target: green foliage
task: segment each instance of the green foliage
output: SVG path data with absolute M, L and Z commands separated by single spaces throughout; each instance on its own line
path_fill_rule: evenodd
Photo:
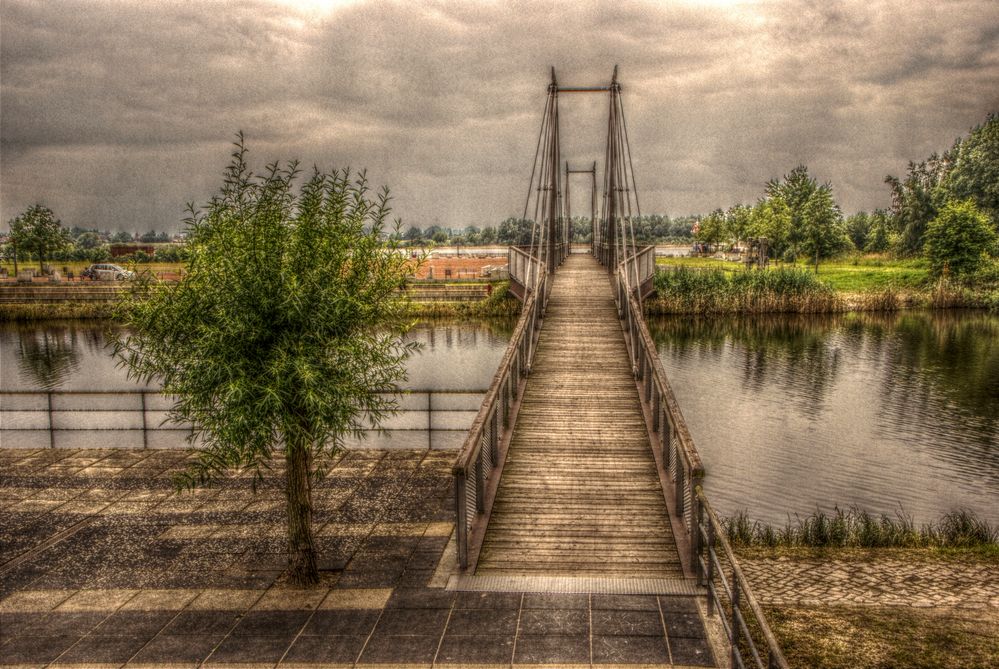
M 952 165 L 943 183 L 949 197 L 956 199 L 973 199 L 980 211 L 990 217 L 993 227 L 999 230 L 999 116 L 991 113 L 982 125 L 978 126 L 971 131 L 967 138 L 959 139 L 948 154 Z
M 9 222 L 11 240 L 17 249 L 17 253 L 21 255 L 28 251 L 32 252 L 39 261 L 39 267 L 43 267 L 46 258 L 51 258 L 54 253 L 70 245 L 69 232 L 62 228 L 61 223 L 50 209 L 40 204 L 35 204 Z
M 948 273 L 958 278 L 970 276 L 983 266 L 986 254 L 995 250 L 996 234 L 989 222 L 987 216 L 979 210 L 971 199 L 963 201 L 951 201 L 944 205 L 939 214 L 929 225 L 926 232 L 925 252 L 930 262 L 931 270 L 936 277 Z
M 404 361 L 414 348 L 400 340 L 399 315 L 404 306 L 399 291 L 411 269 L 410 259 L 381 240 L 390 209 L 387 189 L 373 198 L 362 174 L 354 179 L 346 170 L 330 173 L 315 171 L 296 192 L 297 164 L 271 164 L 260 176 L 249 171 L 241 135 L 220 191 L 202 210 L 191 209 L 188 270 L 177 284 L 141 283 L 122 313 L 131 333 L 116 340 L 116 353 L 136 379 L 161 381 L 164 391 L 177 397 L 170 418 L 193 423 L 200 446 L 198 457 L 178 483 L 187 487 L 205 484 L 229 471 L 248 469 L 259 477 L 275 456 L 286 460 L 293 578 L 305 583 L 318 579 L 311 533 L 311 481 L 351 435 L 361 436 L 369 421 L 376 425 L 397 406 L 391 396 L 405 375 Z
M 710 245 L 718 244 L 726 237 L 727 231 L 727 224 L 724 212 L 720 208 L 700 220 L 695 232 L 694 237 L 698 240 Z

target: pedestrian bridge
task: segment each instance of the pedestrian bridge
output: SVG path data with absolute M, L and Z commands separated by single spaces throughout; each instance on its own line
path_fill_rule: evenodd
M 640 248 L 630 229 L 631 218 L 640 214 L 616 69 L 610 87 L 563 88 L 553 74 L 523 218 L 535 221 L 531 246 L 509 248 L 511 291 L 523 301 L 521 317 L 454 466 L 457 570 L 447 587 L 460 590 L 689 595 L 702 596 L 706 612 L 728 639 L 731 666 L 783 667 L 787 665 L 701 485 L 705 472 L 645 322 L 643 303 L 653 289 L 654 248 Z M 567 189 L 572 169 L 561 170 L 558 119 L 558 93 L 609 92 L 611 102 L 600 213 L 596 205 L 596 167 L 581 171 L 592 174 L 591 244 L 572 245 Z

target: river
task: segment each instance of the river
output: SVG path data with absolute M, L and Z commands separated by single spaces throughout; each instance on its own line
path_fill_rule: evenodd
M 663 363 L 707 471 L 705 491 L 725 516 L 744 509 L 754 518 L 782 525 L 790 515 L 855 505 L 872 512 L 892 514 L 902 509 L 919 523 L 935 520 L 945 511 L 966 507 L 993 523 L 999 523 L 999 316 L 970 311 L 904 312 L 894 315 L 851 314 L 828 316 L 778 315 L 748 318 L 656 318 L 649 324 Z

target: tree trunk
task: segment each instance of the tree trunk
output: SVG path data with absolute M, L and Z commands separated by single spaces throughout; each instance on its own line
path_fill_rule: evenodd
M 294 582 L 301 585 L 313 585 L 319 583 L 319 577 L 312 525 L 313 508 L 310 476 L 311 452 L 303 440 L 298 443 L 288 443 L 286 452 L 287 478 L 286 490 L 288 525 L 288 545 L 289 575 Z

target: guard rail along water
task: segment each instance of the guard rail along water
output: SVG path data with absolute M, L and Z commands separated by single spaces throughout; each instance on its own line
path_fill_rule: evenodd
M 724 527 L 708 503 L 701 486 L 704 469 L 664 369 L 656 347 L 647 326 L 640 301 L 651 292 L 654 273 L 654 247 L 647 247 L 621 261 L 615 273 L 615 295 L 635 376 L 641 386 L 642 399 L 650 410 L 653 430 L 671 491 L 670 508 L 675 525 L 680 524 L 689 539 L 689 562 L 695 570 L 698 584 L 707 587 L 709 616 L 718 614 L 730 646 L 732 667 L 754 666 L 760 669 L 786 669 L 788 665 L 726 538 Z M 726 577 L 723 565 L 728 565 L 730 577 Z
M 459 565 L 464 569 L 468 566 L 473 534 L 483 532 L 488 480 L 499 462 L 500 446 L 509 437 L 514 425 L 514 412 L 532 363 L 543 316 L 550 290 L 550 279 L 544 266 L 535 258 L 511 248 L 511 261 L 515 251 L 519 252 L 517 263 L 511 262 L 511 285 L 520 284 L 528 293 L 511 339 L 453 468 L 455 500 L 456 538 Z

